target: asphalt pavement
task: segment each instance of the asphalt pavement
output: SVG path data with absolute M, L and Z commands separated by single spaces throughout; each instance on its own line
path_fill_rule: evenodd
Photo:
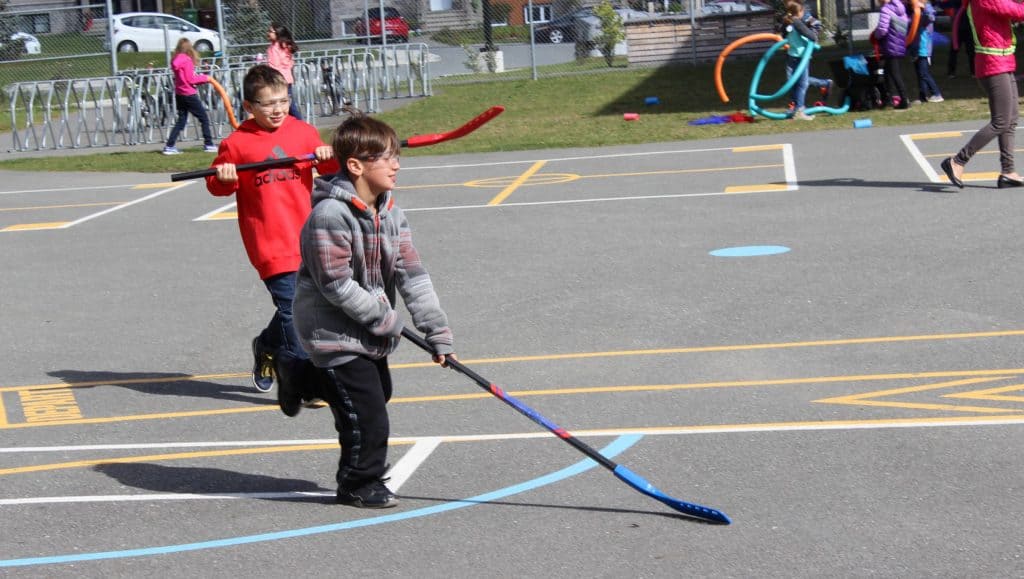
M 100 577 L 250 575 L 286 577 L 352 573 L 401 577 L 861 577 L 1024 577 L 1020 524 L 1024 511 L 1024 316 L 1019 218 L 1024 191 L 996 188 L 997 155 L 988 148 L 969 165 L 965 190 L 947 184 L 937 166 L 981 124 L 971 122 L 621 146 L 403 159 L 396 199 L 408 212 L 415 239 L 454 329 L 462 362 L 673 497 L 721 510 L 734 521 L 728 526 L 697 522 L 640 493 L 455 372 L 437 367 L 418 349 L 404 342 L 391 359 L 397 391 L 391 405 L 393 483 L 402 504 L 377 513 L 331 504 L 338 449 L 329 411 L 309 408 L 290 420 L 249 384 L 249 342 L 271 315 L 273 306 L 242 251 L 230 199 L 211 198 L 199 182 L 170 184 L 166 175 L 4 172 L 0 189 L 0 301 L 6 373 L 0 387 L 0 501 L 4 516 L 0 574 L 21 577 Z

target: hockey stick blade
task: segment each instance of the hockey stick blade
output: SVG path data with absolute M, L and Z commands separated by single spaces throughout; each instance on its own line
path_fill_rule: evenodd
M 725 524 L 731 524 L 731 519 L 725 514 L 717 510 L 677 499 L 665 494 L 643 478 L 622 465 L 617 465 L 613 472 L 615 476 L 636 490 L 663 503 L 671 508 L 688 516 L 710 522 Z
M 448 132 L 423 135 L 416 135 L 402 141 L 400 146 L 412 148 L 431 145 L 455 139 L 460 138 L 474 131 L 500 114 L 505 110 L 503 106 L 497 105 L 491 107 L 476 117 L 460 127 Z

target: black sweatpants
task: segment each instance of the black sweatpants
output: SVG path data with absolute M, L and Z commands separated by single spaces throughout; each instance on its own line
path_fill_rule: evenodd
M 335 427 L 338 432 L 341 452 L 336 478 L 340 491 L 352 491 L 385 475 L 387 450 L 389 435 L 389 421 L 386 405 L 392 394 L 392 384 L 386 357 L 378 360 L 362 357 L 358 357 L 348 363 L 320 370 L 323 378 L 319 383 L 320 397 L 329 404 L 335 420 Z
M 901 65 L 904 57 L 886 56 L 883 59 L 884 76 L 887 88 L 890 94 L 890 97 L 899 96 L 901 101 L 905 106 L 909 105 Z

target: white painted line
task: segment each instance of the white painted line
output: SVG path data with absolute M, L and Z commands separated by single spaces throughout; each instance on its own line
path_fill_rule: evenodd
M 57 188 L 16 190 L 8 191 L 0 191 L 0 195 L 28 194 L 33 193 L 43 193 L 60 192 L 98 190 L 117 189 L 132 189 L 140 184 L 125 184 L 123 185 L 113 185 L 91 186 Z
M 691 434 L 705 434 L 837 430 L 866 430 L 886 428 L 915 428 L 926 427 L 1024 425 L 1024 416 L 1018 417 L 1005 417 L 958 419 L 901 419 L 873 421 L 823 422 L 815 423 L 727 425 L 703 427 L 674 427 L 646 429 L 628 429 L 609 431 L 578 431 L 574 434 L 579 437 L 590 436 L 618 437 L 632 433 L 647 436 Z M 0 506 L 111 502 L 136 502 L 180 500 L 295 499 L 329 497 L 334 492 L 294 492 L 211 493 L 161 494 L 154 493 L 115 495 L 100 495 L 16 498 L 0 499 Z M 415 455 L 408 460 L 411 467 L 413 462 L 417 466 L 442 442 L 550 438 L 556 439 L 551 433 L 528 433 L 391 439 L 396 442 L 414 440 L 423 446 L 418 450 L 409 452 L 406 456 Z M 254 443 L 247 441 L 243 443 L 190 443 L 196 445 L 222 446 L 226 444 L 247 445 Z M 284 441 L 290 444 L 306 444 L 312 441 Z M 394 491 L 400 486 L 393 481 L 390 486 Z M 264 441 L 259 444 L 278 443 L 282 441 Z M 86 447 L 64 447 L 71 450 L 80 449 Z M 400 470 L 397 464 L 392 473 Z M 332 438 L 326 442 L 336 442 Z M 415 467 L 409 469 L 410 475 Z
M 792 144 L 783 144 L 784 171 L 787 184 L 791 190 L 797 190 L 799 189 Z
M 209 220 L 216 221 L 222 219 L 212 219 L 212 215 L 213 216 L 226 211 L 236 206 L 238 202 L 231 202 L 231 203 L 209 212 L 201 216 L 194 219 L 193 221 L 205 221 Z
M 416 470 L 443 441 L 438 437 L 429 437 L 420 440 L 391 468 L 385 476 L 391 478 L 387 485 L 391 491 L 397 492 Z
M 946 182 L 942 181 L 937 173 L 927 160 L 916 144 L 913 139 L 914 135 L 904 134 L 900 138 L 912 157 L 917 163 L 923 172 L 928 178 L 930 182 L 946 184 Z
M 720 148 L 656 151 L 599 155 L 548 158 L 544 159 L 532 159 L 496 162 L 461 164 L 408 167 L 403 166 L 402 171 L 460 168 L 471 167 L 484 167 L 523 164 L 533 164 L 541 161 L 548 162 L 602 159 L 630 157 L 675 154 L 687 154 L 708 152 L 731 151 L 737 147 L 720 147 Z
M 66 229 L 99 217 L 155 198 L 167 193 L 174 191 L 188 185 L 190 182 L 185 182 L 164 189 L 138 199 L 89 215 L 61 226 L 60 229 Z
M 577 437 L 615 437 L 629 434 L 647 436 L 715 433 L 786 432 L 799 431 L 904 428 L 967 426 L 1011 425 L 1024 425 L 1024 415 L 1018 416 L 928 418 L 804 422 L 690 426 L 675 426 L 621 429 L 573 430 L 572 434 Z M 161 449 L 308 445 L 337 444 L 337 438 L 324 439 L 237 441 L 164 442 L 135 444 L 83 445 L 36 447 L 12 447 L 0 448 L 0 453 L 23 453 Z M 423 441 L 438 439 L 442 442 L 473 442 L 557 438 L 548 431 L 533 432 L 415 437 L 390 437 L 391 444 L 416 444 Z
M 118 502 L 144 502 L 190 500 L 201 500 L 224 499 L 230 500 L 245 499 L 287 499 L 333 497 L 336 492 L 297 492 L 263 492 L 241 493 L 204 493 L 160 494 L 104 495 L 36 497 L 9 499 L 0 499 L 0 506 L 82 503 Z

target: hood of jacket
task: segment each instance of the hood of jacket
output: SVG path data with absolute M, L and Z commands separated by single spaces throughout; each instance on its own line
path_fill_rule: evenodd
M 311 197 L 311 205 L 315 207 L 320 202 L 327 199 L 334 199 L 346 203 L 359 212 L 370 216 L 374 215 L 371 208 L 359 197 L 354 185 L 343 172 L 326 177 L 320 177 L 315 179 Z M 394 204 L 391 190 L 378 197 L 378 211 L 390 210 Z

